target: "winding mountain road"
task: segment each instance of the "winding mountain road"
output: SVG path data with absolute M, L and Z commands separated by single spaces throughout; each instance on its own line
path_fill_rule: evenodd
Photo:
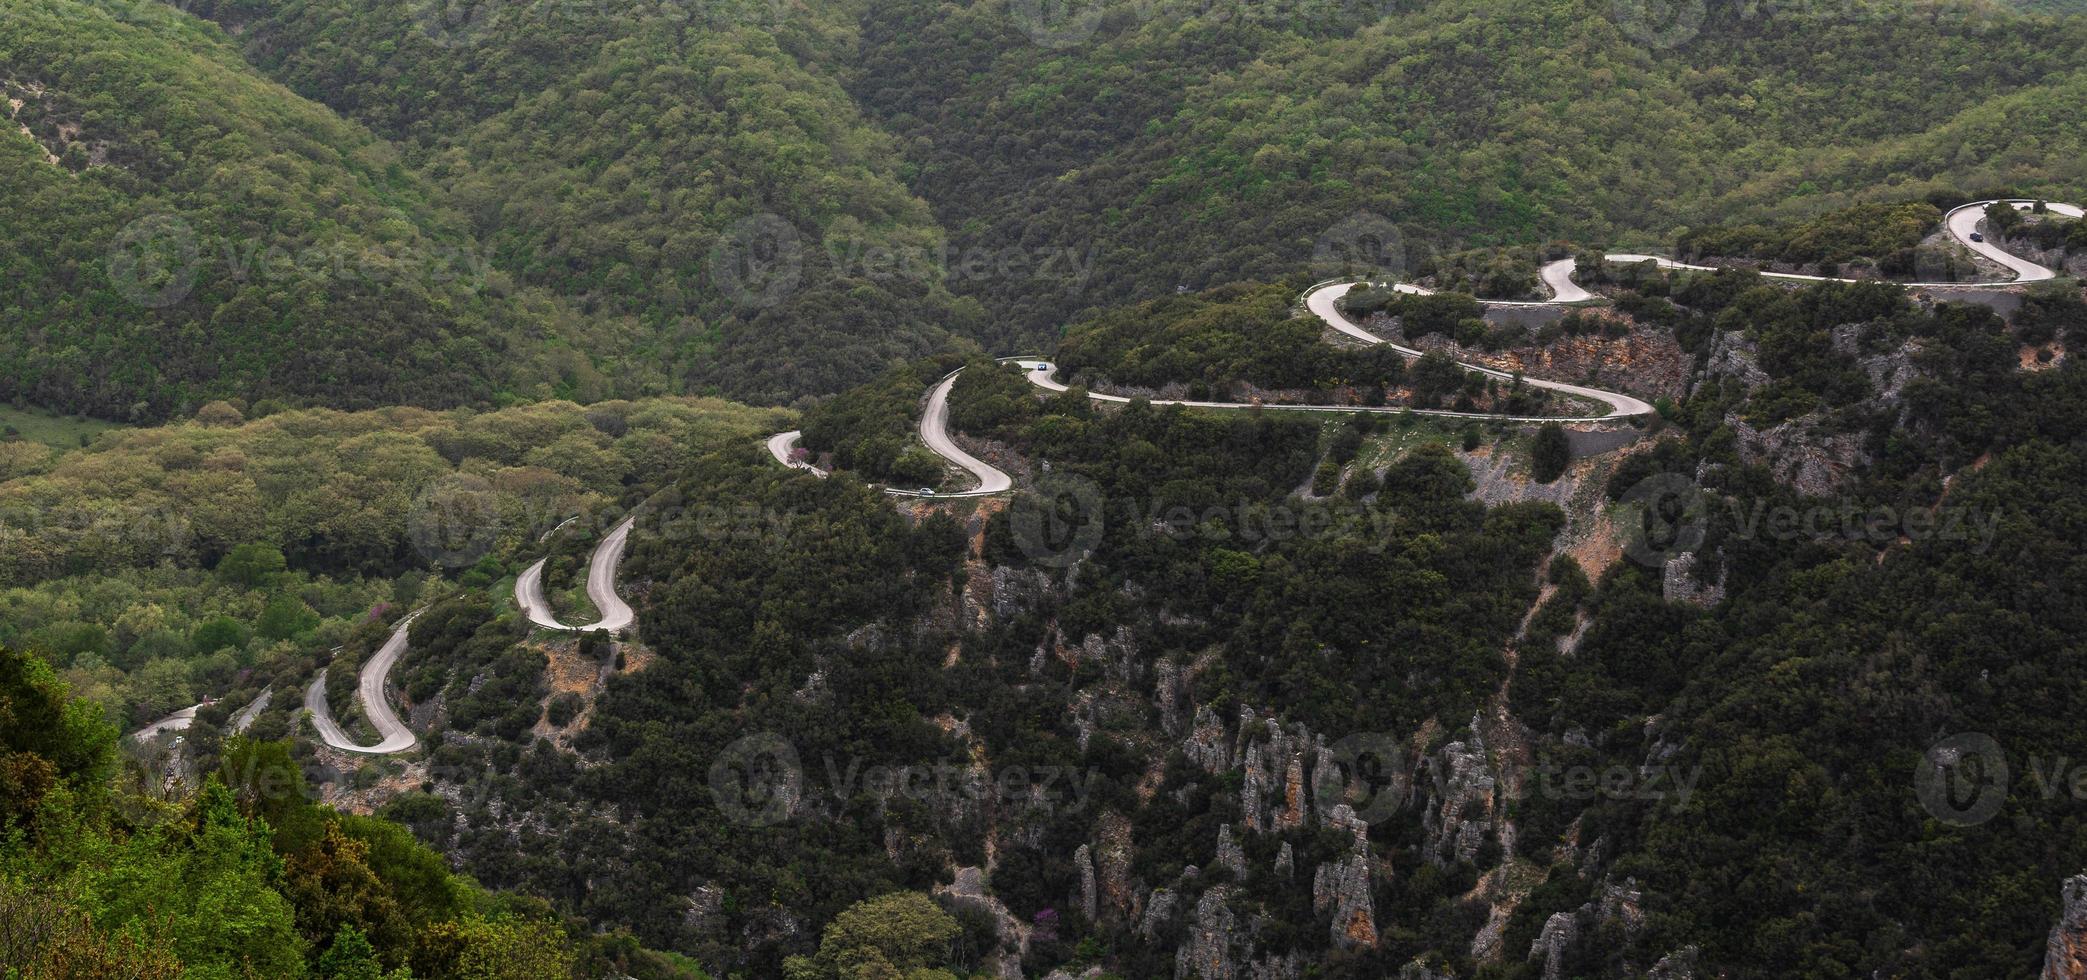
M 1990 283 L 1962 282 L 1899 282 L 1904 288 L 1997 287 L 2024 285 L 2057 278 L 2057 271 L 2011 254 L 1991 241 L 1973 240 L 1990 204 L 2007 203 L 2026 212 L 2037 202 L 2026 198 L 2004 201 L 1987 200 L 1962 205 L 1946 213 L 1942 223 L 1947 233 L 1960 245 L 2008 269 L 2016 277 L 2009 281 Z M 1598 298 L 1575 283 L 1572 278 L 1577 271 L 1576 259 L 1566 258 L 1549 262 L 1540 269 L 1540 278 L 1552 297 L 1538 301 L 1478 300 L 1483 305 L 1493 307 L 1541 307 L 1592 302 Z M 1630 264 L 1651 261 L 1664 270 L 1715 272 L 1719 267 L 1679 262 L 1662 256 L 1633 253 L 1608 253 L 1603 258 L 1612 263 Z M 1797 282 L 1857 282 L 1862 280 L 1766 271 L 1759 273 L 1766 278 Z M 2046 202 L 2050 213 L 2076 219 L 2087 215 L 2080 206 Z M 1400 283 L 1391 286 L 1395 291 L 1428 296 L 1434 291 L 1414 284 Z
M 338 750 L 369 755 L 395 754 L 415 747 L 417 738 L 392 709 L 385 694 L 388 675 L 407 648 L 410 624 L 419 615 L 417 611 L 401 621 L 388 641 L 366 662 L 359 677 L 358 698 L 381 739 L 376 745 L 358 745 L 346 735 L 332 716 L 325 695 L 326 672 L 323 668 L 307 688 L 304 701 L 321 741 Z M 628 628 L 634 621 L 634 612 L 616 592 L 616 574 L 636 518 L 632 514 L 616 525 L 597 546 L 591 557 L 587 587 L 589 597 L 602 617 L 587 626 L 570 627 L 557 620 L 543 594 L 541 580 L 546 561 L 540 560 L 517 577 L 515 597 L 534 626 L 573 632 L 615 632 Z
M 1562 421 L 1617 421 L 1649 415 L 1655 411 L 1649 403 L 1627 394 L 1523 376 L 1524 384 L 1599 402 L 1609 407 L 1605 415 L 1582 418 L 1517 416 L 1396 407 L 1285 405 L 1257 406 L 1233 402 L 1154 400 L 1152 404 L 1226 410 L 1253 408 L 1288 411 L 1401 413 L 1522 423 Z M 2026 198 L 2004 201 L 1979 201 L 1957 207 L 1944 215 L 1943 228 L 1961 245 L 2009 269 L 2016 278 L 2004 283 L 1901 283 L 1906 288 L 1984 286 L 1988 288 L 2016 286 L 2055 279 L 2059 272 L 2009 253 L 1989 241 L 1973 240 L 1989 206 L 2005 202 L 2023 211 L 2037 203 Z M 938 497 L 977 497 L 1005 493 L 1013 485 L 1010 476 L 963 451 L 951 439 L 947 425 L 947 397 L 961 369 L 945 377 L 930 391 L 920 424 L 921 439 L 939 455 L 975 476 L 979 488 L 968 492 L 928 495 Z M 1337 300 L 1358 282 L 1336 281 L 1315 286 L 1304 296 L 1307 309 L 1338 332 L 1368 344 L 1382 344 L 1412 358 L 1424 352 L 1388 341 L 1361 328 L 1338 309 Z M 1479 301 L 1489 307 L 1553 307 L 1595 303 L 1599 298 L 1573 281 L 1577 260 L 1569 257 L 1542 265 L 1539 276 L 1551 298 L 1538 301 Z M 1055 392 L 1067 391 L 1050 362 L 1039 358 L 1003 358 L 1021 366 L 1032 385 Z M 824 476 L 824 472 L 790 456 L 801 434 L 793 430 L 770 438 L 768 449 L 779 462 Z M 1717 267 L 1683 263 L 1659 256 L 1631 253 L 1608 253 L 1603 258 L 1612 263 L 1653 262 L 1665 270 L 1717 271 Z M 1853 282 L 1857 280 L 1764 271 L 1763 277 L 1799 282 Z M 2080 206 L 2048 202 L 2050 213 L 2073 218 L 2087 217 Z M 1509 380 L 1513 375 L 1483 365 L 1460 363 L 1466 371 Z M 1411 283 L 1395 283 L 1389 288 L 1409 294 L 1426 295 L 1433 291 Z M 1091 400 L 1127 404 L 1131 398 L 1089 392 Z M 915 492 L 887 487 L 888 494 L 918 496 Z
M 601 618 L 584 626 L 568 626 L 556 617 L 543 592 L 542 577 L 547 558 L 534 563 L 517 578 L 514 594 L 517 603 L 524 611 L 531 623 L 541 628 L 572 632 L 615 632 L 628 628 L 634 621 L 634 612 L 616 592 L 616 575 L 636 519 L 632 514 L 615 526 L 596 547 L 590 559 L 586 592 Z
M 820 478 L 828 476 L 827 472 L 807 461 L 794 458 L 794 454 L 803 434 L 798 430 L 791 430 L 771 437 L 767 442 L 767 449 L 774 458 L 785 466 L 807 471 Z
M 2008 269 L 2016 277 L 2008 281 L 1989 283 L 1965 282 L 1907 282 L 1898 284 L 1911 290 L 1955 287 L 2010 287 L 2051 280 L 2060 275 L 2057 271 L 2007 252 L 1990 240 L 1973 240 L 1988 207 L 1998 203 L 2006 203 L 2026 212 L 2037 203 L 2026 198 L 2004 201 L 1988 200 L 1962 205 L 1949 211 L 1943 219 L 1943 227 L 1958 244 Z M 1638 254 L 1613 253 L 1605 256 L 1608 261 L 1622 263 L 1653 261 L 1662 269 L 1692 271 L 1716 271 L 1716 267 L 1683 263 L 1662 257 Z M 1858 282 L 1850 279 L 1764 271 L 1763 277 L 1796 282 Z M 2078 219 L 2087 215 L 2080 206 L 2061 203 L 2046 203 L 2050 213 Z
M 1551 303 L 1566 304 L 1590 302 L 1596 297 L 1574 282 L 1572 276 L 1576 269 L 1576 260 L 1569 257 L 1547 263 L 1540 271 L 1540 278 L 1551 293 Z
M 273 692 L 272 687 L 265 690 L 231 719 L 230 730 L 235 734 L 243 732 L 252 725 L 259 715 L 272 701 Z
M 375 745 L 358 745 L 346 735 L 333 718 L 325 694 L 326 671 L 322 669 L 307 688 L 304 701 L 321 741 L 338 750 L 369 755 L 396 754 L 417 746 L 417 738 L 392 709 L 385 694 L 388 675 L 407 648 L 409 628 L 418 611 L 401 621 L 388 641 L 366 662 L 359 677 L 358 698 L 381 740 Z M 634 621 L 634 612 L 616 592 L 616 575 L 635 521 L 634 514 L 619 522 L 599 543 L 591 556 L 587 590 L 602 618 L 586 626 L 570 627 L 557 620 L 543 594 L 541 581 L 545 560 L 533 564 L 518 577 L 514 595 L 533 625 L 568 632 L 615 632 L 628 628 Z
M 1354 283 L 1335 283 L 1318 287 L 1305 296 L 1307 309 L 1337 331 L 1369 344 L 1382 344 L 1410 357 L 1419 357 L 1424 353 L 1417 349 L 1385 341 L 1350 321 L 1337 307 L 1337 301 Z M 1617 420 L 1653 414 L 1653 406 L 1642 400 L 1625 394 L 1523 376 L 1523 382 L 1533 387 L 1596 400 L 1610 407 L 1607 414 L 1577 421 Z M 1410 411 L 1414 414 L 1520 422 L 1575 421 L 1575 419 L 1555 417 L 1523 417 L 1429 409 L 1410 409 L 1399 406 L 1369 410 L 1397 413 Z M 1513 380 L 1513 374 L 1481 365 L 1465 363 L 1460 365 L 1467 371 L 1498 379 Z M 1352 407 L 1342 407 L 1336 410 L 1357 411 Z M 1288 408 L 1292 406 L 1268 406 L 1272 408 Z
M 402 752 L 415 746 L 418 739 L 392 709 L 385 695 L 385 685 L 389 673 L 407 647 L 409 628 L 419 613 L 415 612 L 402 619 L 388 640 L 364 665 L 359 677 L 358 695 L 366 715 L 382 739 L 373 746 L 358 745 L 343 732 L 332 716 L 326 697 L 326 670 L 322 669 L 305 691 L 305 706 L 322 741 L 333 748 L 354 753 L 376 755 Z
M 128 738 L 141 742 L 150 740 L 165 732 L 176 731 L 184 731 L 192 726 L 200 710 L 212 702 L 204 702 L 174 712 L 130 734 Z
M 2056 271 L 2006 252 L 1991 241 L 1975 241 L 1971 238 L 1989 205 L 2000 202 L 1986 201 L 1962 206 L 1949 212 L 1944 222 L 1949 234 L 1966 247 L 1981 255 L 2006 267 L 2016 275 L 2015 283 L 2028 283 L 2051 280 L 2058 275 Z M 2077 205 L 2058 203 L 2046 203 L 2051 213 L 2075 219 L 2087 217 L 2087 212 Z M 2021 211 L 2033 208 L 2035 202 L 2028 200 L 2007 201 Z
M 996 495 L 1012 489 L 1012 481 L 1008 474 L 971 455 L 956 445 L 948 431 L 948 396 L 962 369 L 958 369 L 945 377 L 930 391 L 919 427 L 921 437 L 931 450 L 970 473 L 980 483 L 974 490 L 955 493 L 937 494 L 933 496 L 964 498 Z
M 215 701 L 206 701 L 173 713 L 129 734 L 126 738 L 137 741 L 148 741 L 163 733 L 184 731 L 192 727 L 201 709 L 210 706 Z M 266 689 L 230 719 L 229 730 L 235 734 L 242 732 L 250 726 L 261 711 L 265 709 L 272 697 L 272 689 Z

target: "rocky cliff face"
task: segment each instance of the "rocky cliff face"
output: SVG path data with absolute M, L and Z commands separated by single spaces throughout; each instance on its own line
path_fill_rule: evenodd
M 1663 956 L 1646 974 L 1647 980 L 1697 980 L 1698 974 L 1696 965 L 1699 954 L 1698 947 L 1688 946 Z
M 986 885 L 984 869 L 975 867 L 958 868 L 952 883 L 934 888 L 934 893 L 956 906 L 973 908 L 982 912 L 994 925 L 999 947 L 988 959 L 987 967 L 991 974 L 1004 980 L 1021 980 L 1022 974 L 1020 959 L 1027 952 L 1031 936 L 1031 929 L 1015 917 L 1002 901 L 991 894 Z
M 1760 367 L 1758 345 L 1737 331 L 1723 331 L 1715 334 L 1712 338 L 1697 385 L 1704 381 L 1716 379 L 1730 379 L 1738 382 L 1750 391 L 1768 383 L 1771 377 Z
M 1439 866 L 1453 861 L 1474 862 L 1492 820 L 1496 786 L 1480 731 L 1481 720 L 1474 715 L 1469 738 L 1446 744 L 1432 763 L 1432 773 L 1439 788 L 1439 804 L 1425 813 L 1424 825 L 1428 833 L 1423 856 Z
M 1252 955 L 1251 936 L 1242 929 L 1226 901 L 1231 889 L 1221 885 L 1206 890 L 1197 904 L 1190 927 L 1176 953 L 1176 977 L 1201 977 L 1210 980 L 1230 980 L 1241 975 L 1241 963 Z
M 1687 552 L 1668 559 L 1662 571 L 1662 596 L 1669 601 L 1684 602 L 1706 607 L 1713 605 L 1724 598 L 1723 571 L 1719 573 L 1715 582 L 1704 583 L 1697 575 L 1698 557 L 1694 552 Z
M 1266 918 L 1258 915 L 1242 916 L 1232 906 L 1240 891 L 1234 886 L 1220 884 L 1205 889 L 1192 913 L 1175 956 L 1175 977 L 1179 980 L 1298 980 L 1303 976 L 1305 957 L 1299 952 L 1277 955 L 1264 952 L 1258 947 L 1258 935 L 1266 925 Z
M 1724 417 L 1735 435 L 1741 460 L 1748 464 L 1766 466 L 1778 481 L 1812 497 L 1834 493 L 1858 467 L 1870 462 L 1859 435 L 1832 431 L 1824 426 L 1825 414 L 1815 412 L 1762 429 L 1735 412 Z
M 1231 738 L 1215 712 L 1201 707 L 1189 733 L 1180 743 L 1185 756 L 1208 771 L 1240 774 L 1240 825 L 1247 834 L 1278 834 L 1314 826 L 1344 830 L 1354 837 L 1351 853 L 1311 868 L 1312 908 L 1327 919 L 1331 943 L 1338 948 L 1374 948 L 1379 940 L 1372 885 L 1380 873 L 1370 851 L 1369 826 L 1346 800 L 1362 792 L 1347 779 L 1326 740 L 1301 726 L 1287 726 L 1243 707 Z M 1294 976 L 1295 957 L 1268 958 L 1257 954 L 1252 935 L 1266 921 L 1260 912 L 1233 909 L 1233 892 L 1220 886 L 1205 891 L 1196 908 L 1177 965 L 1177 976 L 1191 976 L 1179 968 L 1195 968 L 1204 977 L 1221 975 Z M 1235 880 L 1244 880 L 1258 870 L 1252 867 L 1239 837 L 1229 823 L 1219 829 L 1212 864 L 1227 868 Z M 1295 849 L 1285 840 L 1267 871 L 1286 882 L 1297 874 Z M 1151 908 L 1156 911 L 1164 894 L 1155 892 Z M 1148 913 L 1145 929 L 1153 927 Z
M 1321 864 L 1316 871 L 1313 887 L 1313 907 L 1315 912 L 1331 915 L 1331 940 L 1339 948 L 1375 947 L 1379 942 L 1370 887 L 1370 869 L 1366 846 L 1359 842 L 1358 851 L 1342 861 Z
M 1243 708 L 1238 732 L 1245 745 L 1238 757 L 1242 760 L 1243 778 L 1240 800 L 1243 821 L 1248 829 L 1263 832 L 1290 830 L 1304 826 L 1308 808 L 1304 778 L 1305 754 L 1323 752 L 1323 738 L 1315 744 L 1301 728 L 1293 732 L 1285 731 L 1273 717 L 1256 726 L 1252 711 Z
M 1829 412 L 1817 411 L 1772 424 L 1757 424 L 1735 410 L 1724 417 L 1736 437 L 1741 461 L 1767 467 L 1778 480 L 1808 495 L 1824 495 L 1837 491 L 1852 473 L 1872 461 L 1864 440 L 1860 434 L 1840 431 L 1829 424 Z M 1865 350 L 1862 344 L 1863 324 L 1846 324 L 1831 330 L 1832 351 L 1847 357 L 1869 382 L 1870 394 L 1857 406 L 1867 414 L 1902 415 L 1904 407 L 1903 390 L 1918 374 L 1914 363 L 1920 347 L 1911 339 L 1888 350 Z M 1714 337 L 1695 387 L 1714 382 L 1738 382 L 1749 394 L 1772 380 L 1759 365 L 1758 345 L 1737 332 L 1721 332 Z
M 2067 879 L 2063 884 L 2060 915 L 2048 938 L 2042 980 L 2087 980 L 2087 874 L 2080 874 Z
M 1439 333 L 1415 339 L 1405 337 L 1396 320 L 1379 314 L 1370 318 L 1365 328 L 1376 334 L 1424 351 L 1439 351 L 1506 372 L 1520 372 L 1530 377 L 1575 382 L 1598 378 L 1645 397 L 1678 396 L 1686 389 L 1692 358 L 1682 350 L 1670 330 L 1630 322 L 1628 317 L 1611 312 L 1594 314 L 1612 318 L 1626 325 L 1630 332 L 1620 337 L 1587 334 L 1561 337 L 1541 345 L 1535 343 L 1494 351 L 1466 347 Z
M 1579 937 L 1578 923 L 1573 913 L 1559 912 L 1552 915 L 1547 919 L 1538 937 L 1532 944 L 1528 959 L 1543 962 L 1543 980 L 1561 980 L 1564 976 L 1564 960 Z

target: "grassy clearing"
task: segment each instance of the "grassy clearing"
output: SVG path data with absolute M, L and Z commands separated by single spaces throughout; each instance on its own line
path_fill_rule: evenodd
M 1439 442 L 1454 450 L 1461 449 L 1467 427 L 1476 426 L 1483 445 L 1493 445 L 1505 438 L 1516 439 L 1526 445 L 1529 437 L 1517 434 L 1521 427 L 1508 424 L 1417 415 L 1393 416 L 1386 429 L 1370 437 L 1357 456 L 1358 464 L 1381 470 L 1412 449 L 1431 442 Z M 1341 422 L 1329 419 L 1327 427 L 1328 433 Z
M 69 416 L 32 407 L 22 408 L 0 404 L 0 435 L 11 431 L 23 439 L 43 444 L 64 451 L 80 448 L 104 432 L 124 427 L 117 424 L 101 420 Z

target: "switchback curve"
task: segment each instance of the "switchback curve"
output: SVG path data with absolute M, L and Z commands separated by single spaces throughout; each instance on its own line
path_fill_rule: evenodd
M 1631 395 L 1523 376 L 1530 386 L 1598 401 L 1610 407 L 1606 415 L 1585 418 L 1516 416 L 1397 407 L 1270 405 L 1184 400 L 1154 400 L 1152 404 L 1227 410 L 1254 408 L 1276 411 L 1361 412 L 1402 413 L 1520 423 L 1627 420 L 1653 414 L 1654 406 Z M 2059 272 L 2005 251 L 1976 233 L 1987 207 L 2002 202 L 2025 210 L 2038 203 L 2030 198 L 1970 202 L 1945 213 L 1942 226 L 1960 245 L 2009 269 L 2016 277 L 2005 283 L 1900 283 L 1908 289 L 1976 286 L 2004 288 L 2055 279 Z M 1006 492 L 1013 485 L 1008 475 L 965 452 L 954 444 L 947 429 L 947 396 L 960 370 L 942 378 L 930 392 L 920 425 L 921 439 L 936 453 L 980 480 L 976 490 L 949 494 L 920 493 L 886 487 L 894 495 L 948 497 L 988 496 Z M 1368 344 L 1384 344 L 1408 356 L 1420 357 L 1420 350 L 1386 341 L 1350 321 L 1335 302 L 1358 282 L 1337 280 L 1316 285 L 1303 297 L 1308 310 L 1339 332 Z M 1544 264 L 1539 276 L 1551 298 L 1539 301 L 1481 300 L 1482 305 L 1497 307 L 1562 307 L 1592 303 L 1598 298 L 1573 281 L 1577 260 L 1569 257 Z M 1049 361 L 1038 358 L 1005 358 L 1023 366 L 1031 383 L 1049 391 L 1065 391 Z M 779 462 L 824 476 L 824 472 L 790 457 L 800 433 L 792 431 L 770 438 L 767 448 Z M 1606 261 L 1628 263 L 1650 261 L 1667 270 L 1716 271 L 1716 267 L 1682 263 L 1663 257 L 1633 253 L 1607 253 Z M 1765 271 L 1763 277 L 1800 282 L 1857 282 L 1853 280 Z M 2078 205 L 2045 202 L 2049 212 L 2073 218 L 2087 217 Z M 1513 375 L 1486 366 L 1460 362 L 1464 370 L 1506 380 Z M 1426 294 L 1431 291 L 1410 283 L 1395 283 L 1391 288 L 1411 294 Z M 1125 403 L 1129 397 L 1089 393 L 1095 401 Z
M 407 647 L 410 626 L 420 613 L 416 612 L 402 619 L 388 640 L 364 665 L 359 677 L 358 694 L 366 715 L 381 737 L 377 744 L 370 746 L 358 745 L 343 732 L 333 718 L 326 697 L 326 670 L 322 669 L 306 690 L 305 706 L 311 716 L 315 730 L 324 743 L 339 750 L 361 754 L 378 755 L 402 752 L 417 745 L 417 738 L 392 709 L 385 695 L 385 684 L 389 673 Z
M 634 612 L 616 591 L 616 577 L 636 517 L 632 514 L 616 525 L 597 546 L 591 555 L 587 583 L 588 595 L 601 617 L 595 622 L 581 626 L 569 626 L 558 619 L 543 594 L 542 577 L 547 558 L 534 563 L 517 578 L 514 593 L 517 604 L 525 613 L 532 624 L 541 628 L 571 632 L 615 632 L 628 628 L 634 621 Z

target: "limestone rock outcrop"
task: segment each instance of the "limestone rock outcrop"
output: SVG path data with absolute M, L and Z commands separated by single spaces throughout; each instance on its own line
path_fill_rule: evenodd
M 1544 980 L 1564 980 L 1564 957 L 1578 938 L 1579 929 L 1576 917 L 1571 912 L 1559 912 L 1551 915 L 1546 921 L 1538 937 L 1532 944 L 1528 958 L 1532 960 L 1540 959 L 1544 962 L 1543 973 Z
M 2063 883 L 2060 915 L 2048 938 L 2042 980 L 2087 980 L 2087 872 L 2069 878 Z

